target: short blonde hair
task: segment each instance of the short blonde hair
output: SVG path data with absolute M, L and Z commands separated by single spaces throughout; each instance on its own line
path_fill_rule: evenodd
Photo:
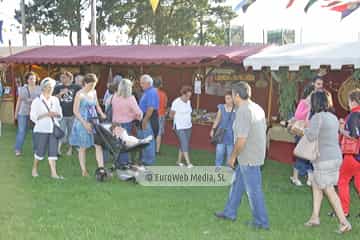
M 133 82 L 132 84 L 131 80 L 125 78 L 121 80 L 118 86 L 117 92 L 116 94 L 125 98 L 130 97 L 132 94 L 132 90 Z

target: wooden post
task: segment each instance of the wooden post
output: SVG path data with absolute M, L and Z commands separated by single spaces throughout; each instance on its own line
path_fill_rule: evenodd
M 273 81 L 271 72 L 271 68 L 270 71 L 270 80 L 269 78 L 270 83 L 268 96 L 268 100 L 267 115 L 268 122 L 272 121 L 271 120 L 272 104 L 273 87 Z
M 13 104 L 13 114 L 14 116 L 16 105 L 17 99 L 16 95 L 17 89 L 16 79 L 14 73 L 13 65 L 11 62 L 10 67 L 10 75 L 12 87 L 11 94 L 12 92 Z M 14 124 L 16 124 L 15 118 L 14 120 Z

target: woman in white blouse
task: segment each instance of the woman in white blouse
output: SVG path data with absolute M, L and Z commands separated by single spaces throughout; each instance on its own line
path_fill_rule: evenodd
M 181 96 L 174 100 L 172 104 L 170 113 L 170 117 L 174 119 L 174 128 L 179 141 L 179 151 L 177 165 L 183 167 L 182 159 L 185 159 L 188 168 L 192 168 L 193 166 L 190 160 L 189 152 L 190 148 L 189 148 L 192 129 L 192 124 L 191 117 L 192 109 L 190 100 L 192 95 L 192 88 L 189 86 L 183 86 L 180 92 Z
M 63 177 L 58 175 L 56 168 L 56 161 L 58 158 L 58 139 L 53 135 L 54 124 L 60 125 L 58 121 L 62 119 L 62 112 L 60 104 L 58 98 L 52 95 L 56 82 L 54 79 L 47 77 L 41 81 L 40 88 L 41 86 L 42 91 L 41 95 L 32 102 L 31 107 L 30 114 L 30 118 L 35 124 L 33 131 L 34 133 L 34 145 L 35 143 L 34 162 L 32 172 L 32 177 L 39 177 L 38 168 L 39 162 L 45 158 L 46 153 L 47 153 L 50 169 L 52 179 L 63 179 Z

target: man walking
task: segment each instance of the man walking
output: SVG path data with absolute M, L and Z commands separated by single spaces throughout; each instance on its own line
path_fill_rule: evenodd
M 229 197 L 225 207 L 223 211 L 215 213 L 215 217 L 235 221 L 237 216 L 237 210 L 240 205 L 243 195 L 246 191 L 248 197 L 253 219 L 247 225 L 259 229 L 269 229 L 269 224 L 262 188 L 262 179 L 260 167 L 264 164 L 266 147 L 266 125 L 265 114 L 262 108 L 257 104 L 251 101 L 251 88 L 247 83 L 241 82 L 233 87 L 233 93 L 234 102 L 237 107 L 236 115 L 233 126 L 235 146 L 228 163 L 235 171 L 234 180 L 231 187 Z

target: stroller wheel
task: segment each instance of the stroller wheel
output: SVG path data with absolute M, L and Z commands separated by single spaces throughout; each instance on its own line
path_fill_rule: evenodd
M 106 168 L 101 167 L 99 168 L 97 168 L 95 172 L 96 180 L 100 182 L 101 182 L 105 181 L 108 175 L 105 169 Z

